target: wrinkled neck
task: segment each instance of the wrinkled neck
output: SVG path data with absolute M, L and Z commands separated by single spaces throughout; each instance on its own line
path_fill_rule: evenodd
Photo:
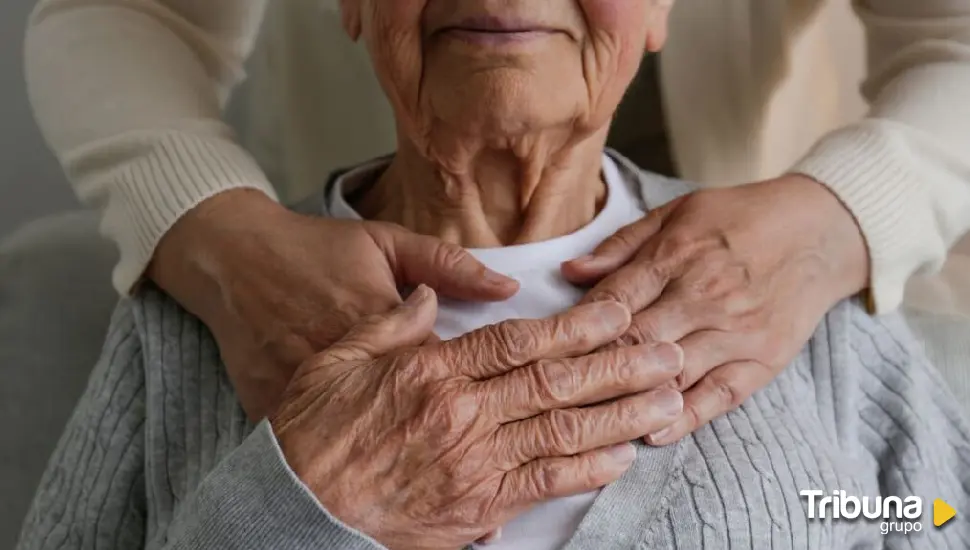
M 450 151 L 420 151 L 409 143 L 403 143 L 390 165 L 375 185 L 355 206 L 366 219 L 393 222 L 418 233 L 435 236 L 468 248 L 487 248 L 541 241 L 572 233 L 592 221 L 605 202 L 607 191 L 601 176 L 604 136 L 596 135 L 579 142 L 554 147 L 549 139 L 498 147 L 491 144 L 463 142 Z

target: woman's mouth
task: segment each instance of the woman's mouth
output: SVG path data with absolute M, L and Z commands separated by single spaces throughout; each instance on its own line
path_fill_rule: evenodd
M 506 44 L 527 41 L 549 36 L 561 32 L 556 29 L 521 21 L 496 17 L 477 17 L 464 20 L 455 25 L 444 27 L 440 32 L 448 36 L 464 41 L 482 44 Z

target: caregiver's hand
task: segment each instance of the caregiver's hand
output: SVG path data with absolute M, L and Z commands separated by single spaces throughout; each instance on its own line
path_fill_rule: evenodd
M 627 305 L 635 314 L 633 325 L 621 342 L 640 343 L 655 341 L 680 342 L 686 356 L 679 389 L 685 390 L 685 414 L 668 430 L 648 437 L 647 442 L 660 445 L 675 441 L 738 406 L 752 394 L 770 383 L 806 343 L 826 311 L 838 301 L 865 288 L 868 280 L 868 256 L 863 237 L 850 212 L 822 185 L 806 177 L 793 175 L 774 180 L 726 189 L 699 191 L 655 211 L 643 220 L 625 228 L 603 243 L 591 257 L 563 265 L 564 275 L 573 282 L 587 284 L 599 281 L 584 301 L 615 300 Z
M 293 372 L 303 361 L 343 336 L 353 323 L 368 314 L 385 312 L 401 302 L 397 285 L 429 284 L 448 296 L 473 300 L 505 299 L 517 290 L 516 282 L 488 270 L 460 248 L 429 237 L 422 237 L 392 225 L 313 218 L 296 214 L 256 191 L 232 190 L 206 200 L 179 220 L 160 242 L 148 272 L 150 278 L 208 326 L 216 340 L 243 407 L 253 420 L 272 413 Z
M 648 391 L 669 382 L 680 372 L 681 354 L 675 344 L 653 344 L 587 354 L 620 336 L 630 325 L 630 312 L 618 303 L 606 302 L 577 307 L 551 319 L 510 321 L 481 329 L 451 341 L 420 346 L 432 333 L 437 309 L 433 291 L 420 286 L 401 307 L 356 326 L 343 340 L 299 367 L 271 424 L 289 465 L 332 515 L 390 549 L 456 549 L 479 539 L 531 506 L 550 499 L 592 490 L 616 480 L 633 462 L 635 451 L 627 442 L 669 424 L 682 411 L 681 393 L 671 389 Z

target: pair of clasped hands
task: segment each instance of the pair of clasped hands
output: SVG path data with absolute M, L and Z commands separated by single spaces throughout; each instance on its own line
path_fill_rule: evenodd
M 657 446 L 672 443 L 735 407 L 768 383 L 792 360 L 831 305 L 863 288 L 869 275 L 865 245 L 852 217 L 823 186 L 801 175 L 728 189 L 700 191 L 662 207 L 608 239 L 589 256 L 562 265 L 567 280 L 590 289 L 580 304 L 550 319 L 507 321 L 443 343 L 433 335 L 437 294 L 470 301 L 504 300 L 517 292 L 517 282 L 488 270 L 459 247 L 388 224 L 311 218 L 288 211 L 255 191 L 231 191 L 207 200 L 174 226 L 157 250 L 148 276 L 206 324 L 214 335 L 245 411 L 254 419 L 269 418 L 288 463 L 331 514 L 388 547 L 454 548 L 486 536 L 526 508 L 553 498 L 599 488 L 619 478 L 634 461 L 633 439 Z M 417 287 L 403 303 L 398 288 Z

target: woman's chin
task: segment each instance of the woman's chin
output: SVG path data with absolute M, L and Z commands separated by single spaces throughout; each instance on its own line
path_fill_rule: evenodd
M 490 94 L 475 101 L 463 101 L 453 102 L 447 107 L 436 108 L 436 120 L 452 130 L 447 132 L 461 140 L 471 140 L 485 143 L 491 148 L 505 148 L 522 138 L 530 136 L 534 137 L 572 127 L 576 111 L 574 102 L 564 103 L 560 106 L 555 105 L 556 101 L 547 101 L 543 104 L 540 97 L 524 97 L 520 94 L 514 94 L 515 98 L 502 98 L 500 94 Z

